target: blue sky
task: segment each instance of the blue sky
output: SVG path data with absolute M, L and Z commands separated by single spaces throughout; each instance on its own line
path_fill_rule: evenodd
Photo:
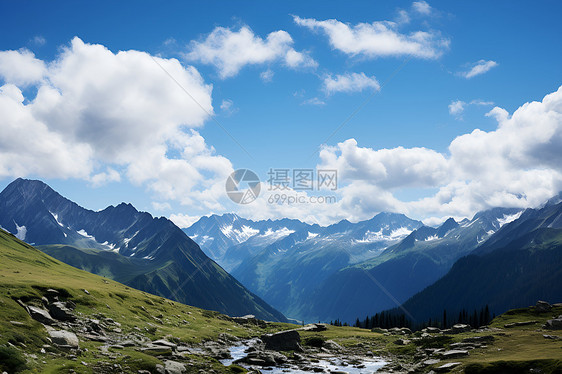
M 560 150 L 560 105 L 542 102 L 551 93 L 556 104 L 562 76 L 561 3 L 557 1 L 448 2 L 444 1 L 260 2 L 247 1 L 171 2 L 164 6 L 155 2 L 81 2 L 1 1 L 0 13 L 5 16 L 0 28 L 0 83 L 16 88 L 25 97 L 19 108 L 49 131 L 35 142 L 52 142 L 53 147 L 17 159 L 12 148 L 0 141 L 0 189 L 19 176 L 42 179 L 67 197 L 92 210 L 125 201 L 156 215 L 165 215 L 184 225 L 205 214 L 235 211 L 248 217 L 265 218 L 293 217 L 326 224 L 343 218 L 363 220 L 382 210 L 399 211 L 434 224 L 449 216 L 462 217 L 494 205 L 531 207 L 562 188 Z M 245 167 L 257 172 L 263 182 L 270 168 L 339 168 L 338 204 L 279 206 L 260 201 L 242 207 L 229 201 L 222 187 L 229 171 Z M 166 101 L 153 107 L 154 117 L 146 106 L 138 109 L 143 116 L 124 113 L 101 115 L 99 110 L 136 110 L 121 98 L 149 87 L 144 99 L 152 101 L 160 78 L 167 93 L 175 83 L 154 64 L 151 70 L 149 56 L 179 60 L 178 74 L 186 73 L 184 88 L 200 92 L 205 112 L 181 91 L 153 99 Z M 140 137 L 119 151 L 117 135 L 102 144 L 99 134 L 110 126 L 126 128 L 114 134 L 150 133 L 162 120 L 170 123 L 157 142 Z M 87 63 L 100 68 L 94 73 L 103 77 L 105 62 L 118 72 L 139 69 L 136 78 L 108 78 L 99 85 L 75 69 Z M 6 143 L 19 144 L 14 127 L 31 129 L 38 124 L 23 124 L 22 116 L 0 119 L 0 127 Z M 146 148 L 132 146 L 146 141 L 156 151 L 166 149 L 146 170 L 135 159 Z M 46 98 L 34 99 L 41 86 L 60 92 L 64 102 L 55 105 Z M 543 105 L 512 119 L 511 114 L 532 100 Z M 241 38 L 243 29 L 250 33 L 232 52 L 224 35 Z M 511 137 L 525 132 L 551 134 L 533 140 Z M 141 51 L 145 58 L 138 57 L 114 58 L 121 51 Z M 174 176 L 174 170 L 198 175 L 196 182 Z M 173 148 L 178 130 L 189 135 Z M 544 116 L 540 127 L 527 117 Z M 402 37 L 402 47 L 384 36 Z M 480 74 L 466 74 L 478 64 L 482 67 Z M 55 112 L 67 113 L 63 127 Z M 455 155 L 450 146 L 458 136 L 473 134 L 455 142 Z M 68 154 L 58 154 L 57 146 L 69 148 Z M 5 88 L 2 94 L 14 98 L 14 92 Z M 108 51 L 93 53 L 95 45 Z M 5 105 L 0 110 L 11 111 L 15 106 Z M 154 119 L 134 128 L 148 116 Z M 356 114 L 341 128 L 342 123 L 357 110 Z M 505 175 L 493 176 L 499 167 Z M 110 84 L 120 84 L 120 94 Z M 77 81 L 72 89 L 66 79 Z M 469 150 L 480 153 L 473 160 Z M 158 108 L 175 115 L 164 116 Z M 99 97 L 108 100 L 98 107 Z M 340 27 L 334 33 L 327 25 Z M 241 56 L 250 56 L 231 66 Z M 88 97 L 92 85 L 97 91 Z M 342 39 L 346 31 L 352 38 Z

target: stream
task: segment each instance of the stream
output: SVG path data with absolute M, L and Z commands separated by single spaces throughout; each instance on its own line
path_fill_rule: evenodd
M 318 354 L 318 362 L 311 362 L 306 364 L 306 366 L 320 369 L 324 369 L 324 372 L 329 373 L 335 372 L 339 373 L 358 374 L 370 374 L 376 372 L 388 363 L 381 359 L 353 356 L 353 360 L 332 355 L 322 354 Z M 311 370 L 306 371 L 293 364 L 288 364 L 281 366 L 273 366 L 265 367 L 261 370 L 266 373 L 279 374 L 286 373 L 308 374 L 315 371 Z M 226 366 L 230 366 L 233 362 L 246 356 L 246 349 L 251 345 L 252 340 L 240 345 L 230 347 L 229 350 L 232 358 L 221 360 L 221 363 Z M 351 364 L 347 361 L 360 361 L 360 364 Z M 240 365 L 243 366 L 247 368 L 247 365 Z

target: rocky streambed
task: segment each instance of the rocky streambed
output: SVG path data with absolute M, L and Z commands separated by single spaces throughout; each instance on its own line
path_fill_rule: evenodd
M 221 360 L 225 366 L 236 364 L 256 372 L 264 371 L 268 373 L 309 373 L 313 372 L 322 373 L 346 373 L 353 374 L 372 373 L 387 365 L 386 361 L 376 358 L 352 354 L 333 341 L 318 341 L 315 347 L 302 348 L 299 330 L 317 332 L 324 331 L 326 327 L 320 324 L 313 324 L 300 329 L 283 331 L 273 334 L 266 334 L 258 338 L 251 339 L 230 347 L 229 352 L 230 358 Z
M 380 359 L 366 357 L 345 355 L 340 353 L 320 353 L 310 352 L 307 354 L 298 354 L 291 356 L 286 356 L 280 360 L 278 355 L 265 351 L 255 351 L 256 340 L 250 340 L 238 345 L 230 347 L 229 351 L 232 358 L 220 360 L 226 366 L 237 364 L 253 371 L 261 372 L 262 370 L 268 373 L 303 373 L 319 372 L 322 373 L 342 373 L 354 374 L 373 373 L 388 364 L 387 362 Z

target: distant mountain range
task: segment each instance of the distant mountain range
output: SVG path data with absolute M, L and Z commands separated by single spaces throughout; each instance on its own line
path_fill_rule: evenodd
M 200 244 L 202 249 L 226 269 L 231 269 L 231 273 L 247 287 L 287 315 L 299 319 L 308 319 L 310 306 L 315 301 L 311 298 L 317 289 L 328 277 L 346 266 L 380 255 L 385 247 L 398 242 L 409 235 L 414 230 L 422 226 L 421 222 L 410 219 L 402 214 L 381 213 L 371 219 L 355 223 L 344 220 L 326 227 L 305 224 L 299 221 L 286 219 L 274 221 L 251 221 L 232 214 L 204 217 L 189 228 L 183 230 Z
M 381 213 L 369 220 L 353 223 L 345 220 L 327 227 L 305 224 L 295 220 L 261 221 L 247 220 L 232 214 L 205 217 L 184 231 L 200 242 L 203 249 L 229 270 L 240 282 L 286 315 L 301 320 L 327 321 L 337 319 L 352 322 L 357 318 L 395 307 L 442 278 L 458 260 L 484 245 L 497 239 L 495 235 L 501 228 L 525 214 L 521 209 L 507 208 L 495 208 L 478 213 L 471 219 L 458 222 L 451 218 L 436 228 L 426 226 L 401 214 Z
M 79 268 L 114 279 L 135 288 L 192 305 L 233 315 L 253 314 L 263 319 L 285 321 L 285 316 L 306 321 L 353 320 L 401 305 L 418 322 L 437 317 L 447 308 L 452 315 L 462 309 L 479 309 L 487 304 L 496 313 L 541 299 L 562 301 L 562 194 L 557 195 L 537 209 L 496 208 L 477 213 L 472 219 L 458 222 L 451 218 L 438 227 L 428 227 L 401 214 L 379 213 L 371 219 L 355 223 L 344 220 L 326 227 L 289 219 L 255 221 L 230 214 L 205 216 L 188 228 L 181 230 L 166 218 L 155 218 L 124 203 L 96 212 L 85 209 L 58 194 L 43 182 L 18 179 L 0 193 L 0 227 L 58 259 Z
M 381 255 L 374 258 L 343 269 L 335 273 L 319 286 L 312 298 L 314 302 L 309 304 L 310 308 L 307 314 L 314 318 L 323 320 L 337 318 L 346 321 L 353 321 L 358 317 L 362 317 L 397 306 L 442 277 L 458 259 L 468 254 L 488 239 L 507 222 L 518 217 L 520 210 L 497 208 L 475 214 L 473 219 L 458 223 L 450 218 L 438 228 L 423 226 L 413 232 L 398 243 L 385 249 Z
M 405 310 L 409 311 L 417 322 L 423 322 L 431 318 L 440 317 L 445 309 L 454 317 L 463 309 L 471 311 L 488 305 L 491 312 L 498 314 L 512 308 L 534 305 L 537 300 L 544 300 L 553 303 L 562 301 L 562 203 L 559 195 L 540 209 L 527 209 L 515 220 L 502 226 L 497 232 L 467 256 L 458 260 L 446 275 L 433 284 L 409 299 L 403 305 Z
M 201 251 L 198 245 L 181 230 L 166 218 L 154 218 L 150 214 L 137 211 L 132 205 L 123 203 L 97 212 L 85 209 L 60 195 L 41 181 L 17 179 L 0 192 L 0 227 L 14 234 L 20 239 L 37 246 L 46 253 L 73 266 L 108 277 L 141 290 L 191 305 L 232 315 L 253 314 L 265 320 L 286 321 L 285 317 L 247 289 Z

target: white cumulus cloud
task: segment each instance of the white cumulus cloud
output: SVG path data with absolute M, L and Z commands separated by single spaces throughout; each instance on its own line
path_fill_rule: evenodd
M 218 69 L 220 77 L 224 79 L 235 76 L 245 65 L 258 65 L 278 61 L 291 68 L 317 67 L 317 62 L 305 52 L 298 52 L 293 47 L 294 42 L 290 34 L 282 30 L 271 32 L 264 39 L 257 35 L 247 26 L 243 26 L 238 30 L 221 27 L 217 27 L 201 41 L 192 41 L 189 46 L 189 52 L 185 55 L 188 60 L 213 65 Z
M 469 79 L 487 72 L 494 67 L 498 66 L 497 62 L 490 60 L 480 60 L 477 62 L 472 64 L 469 70 L 460 73 L 460 75 L 467 79 Z
M 38 60 L 27 50 L 0 52 L 0 78 L 4 83 L 0 90 L 0 177 L 33 176 L 47 178 L 80 178 L 97 185 L 120 180 L 125 177 L 134 184 L 145 186 L 163 198 L 204 207 L 216 207 L 221 192 L 216 184 L 221 184 L 232 169 L 230 161 L 216 153 L 194 128 L 201 127 L 213 112 L 211 93 L 213 86 L 206 84 L 196 68 L 182 65 L 178 60 L 158 58 L 143 52 L 132 50 L 114 53 L 102 45 L 84 43 L 80 38 L 74 38 L 53 61 Z M 37 89 L 35 97 L 24 97 L 23 87 L 32 83 Z M 193 98 L 186 95 L 185 88 Z
M 409 55 L 420 58 L 437 58 L 448 48 L 449 40 L 442 37 L 439 33 L 428 31 L 417 31 L 406 34 L 400 32 L 394 22 L 382 21 L 352 25 L 344 23 L 335 19 L 319 20 L 294 16 L 294 22 L 298 25 L 324 33 L 328 38 L 332 48 L 352 56 L 360 55 L 372 58 L 376 57 Z
M 350 93 L 353 92 L 360 92 L 367 89 L 376 91 L 380 90 L 380 84 L 374 76 L 368 77 L 365 73 L 348 73 L 341 75 L 325 75 L 323 82 L 323 90 L 329 95 L 340 92 Z
M 44 62 L 36 58 L 34 54 L 31 51 L 24 49 L 17 51 L 12 50 L 6 51 L 0 51 L 0 77 L 2 77 L 6 83 L 10 83 L 24 87 L 40 81 L 44 76 L 46 72 L 46 67 Z
M 562 86 L 557 91 L 545 96 L 541 102 L 525 103 L 512 114 L 499 107 L 493 109 L 487 114 L 498 121 L 498 127 L 492 131 L 476 130 L 458 137 L 451 142 L 446 153 L 424 148 L 409 148 L 375 149 L 359 147 L 354 139 L 347 140 L 333 147 L 325 147 L 320 154 L 321 161 L 319 168 L 336 168 L 343 185 L 338 192 L 342 197 L 339 208 L 350 217 L 365 218 L 378 211 L 387 210 L 402 212 L 415 217 L 437 222 L 446 216 L 469 217 L 479 210 L 497 206 L 526 207 L 538 205 L 562 189 L 562 96 Z M 427 197 L 409 201 L 400 199 L 398 192 L 410 188 L 428 188 Z
M 449 113 L 454 116 L 459 117 L 461 116 L 464 111 L 466 104 L 465 102 L 460 100 L 456 100 L 451 102 L 448 107 L 449 109 Z
M 432 10 L 430 5 L 425 1 L 416 1 L 412 3 L 412 8 L 417 12 L 424 15 L 430 15 Z

